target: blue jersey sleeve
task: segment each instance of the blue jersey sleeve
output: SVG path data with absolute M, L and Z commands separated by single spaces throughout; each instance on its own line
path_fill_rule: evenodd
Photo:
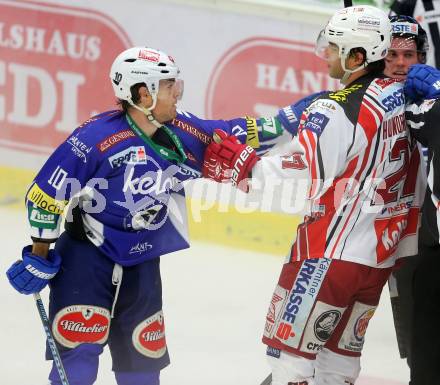
M 188 112 L 183 111 L 179 111 L 177 116 L 172 122 L 173 125 L 182 131 L 193 136 L 197 140 L 207 145 L 212 140 L 212 136 L 215 129 L 221 129 L 230 135 L 234 135 L 243 143 L 247 143 L 261 153 L 272 147 L 279 142 L 279 140 L 287 131 L 282 125 L 278 117 L 263 118 L 243 117 L 226 120 L 208 120 L 202 119 Z
M 33 181 L 26 195 L 26 203 L 32 240 L 51 242 L 55 241 L 59 235 L 62 215 L 69 200 L 83 188 L 98 166 L 99 151 L 93 141 L 93 137 L 86 128 L 80 127 L 73 132 L 54 152 L 45 163 Z
M 292 135 L 283 127 L 277 117 L 263 118 L 254 118 L 250 117 L 236 118 L 228 120 L 208 120 L 202 119 L 188 112 L 179 111 L 175 119 L 167 124 L 175 132 L 183 142 L 186 152 L 187 158 L 186 165 L 199 174 L 203 164 L 203 160 L 206 147 L 211 143 L 213 134 L 215 129 L 221 129 L 229 135 L 235 135 L 242 143 L 246 143 L 255 148 L 258 154 L 262 155 L 275 146 L 275 145 L 285 143 L 292 139 Z
M 296 135 L 303 111 L 324 92 L 319 92 L 308 96 L 290 105 L 280 109 L 276 116 L 263 118 L 245 117 L 223 120 L 208 120 L 202 119 L 186 111 L 178 111 L 176 118 L 171 122 L 168 125 L 174 129 L 183 140 L 188 150 L 187 155 L 188 159 L 187 164 L 191 167 L 199 171 L 203 161 L 203 157 L 206 146 L 211 142 L 213 133 L 215 129 L 221 129 L 229 135 L 235 135 L 241 142 L 249 145 L 255 149 L 258 155 L 263 155 L 274 147 L 289 142 Z

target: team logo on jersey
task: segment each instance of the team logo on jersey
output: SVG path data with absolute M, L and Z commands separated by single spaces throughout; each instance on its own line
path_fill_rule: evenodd
M 341 312 L 336 310 L 330 310 L 321 314 L 317 319 L 314 324 L 314 329 L 315 335 L 321 342 L 325 342 L 329 340 L 341 317 Z
M 108 337 L 110 322 L 110 311 L 102 307 L 83 305 L 73 305 L 62 309 L 56 315 L 52 325 L 52 329 L 55 339 L 62 345 L 69 348 L 74 348 L 83 343 L 89 343 L 104 344 Z
M 144 146 L 132 146 L 108 158 L 110 164 L 112 168 L 117 168 L 125 164 L 147 164 L 147 158 L 145 148 Z
M 323 114 L 321 113 L 315 112 L 310 114 L 307 118 L 306 124 L 305 124 L 304 128 L 313 132 L 319 136 L 320 136 L 325 128 L 329 121 L 329 118 Z
M 154 358 L 160 358 L 165 354 L 167 349 L 165 335 L 165 329 L 163 313 L 161 310 L 139 324 L 135 329 L 132 335 L 132 339 L 133 345 L 138 352 L 147 357 Z

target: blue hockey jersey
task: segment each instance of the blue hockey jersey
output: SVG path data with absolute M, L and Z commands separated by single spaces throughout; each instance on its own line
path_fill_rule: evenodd
M 187 112 L 179 112 L 174 120 L 160 128 L 152 138 L 147 137 L 123 111 L 108 111 L 89 119 L 80 126 L 54 151 L 35 178 L 27 193 L 26 200 L 32 240 L 54 242 L 59 236 L 63 214 L 67 222 L 72 220 L 72 208 L 79 207 L 82 221 L 81 225 L 88 239 L 106 255 L 117 263 L 126 266 L 134 265 L 153 258 L 188 247 L 188 238 L 184 189 L 182 183 L 187 180 L 200 177 L 205 148 L 211 142 L 214 129 L 219 128 L 254 147 L 260 154 L 284 139 L 286 133 L 277 118 L 262 119 L 242 118 L 228 120 L 202 120 Z M 65 209 L 70 201 L 69 210 Z

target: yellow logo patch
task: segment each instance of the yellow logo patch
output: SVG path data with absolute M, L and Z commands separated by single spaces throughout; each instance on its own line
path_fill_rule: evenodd
M 258 131 L 257 126 L 256 119 L 249 117 L 246 116 L 245 119 L 246 119 L 247 133 L 246 144 L 250 146 L 255 149 L 260 147 L 260 143 L 259 145 Z
M 47 211 L 51 213 L 57 214 L 61 214 L 66 206 L 67 205 L 67 201 L 56 200 L 47 194 L 35 183 L 34 183 L 29 191 L 27 195 L 27 200 L 33 203 L 38 207 Z
M 335 100 L 339 102 L 346 102 L 347 100 L 347 96 L 363 87 L 362 86 L 361 84 L 356 84 L 352 86 L 329 94 L 329 98 Z

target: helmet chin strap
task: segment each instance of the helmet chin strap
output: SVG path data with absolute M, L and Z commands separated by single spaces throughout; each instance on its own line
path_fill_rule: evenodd
M 152 123 L 155 127 L 159 128 L 163 125 L 161 123 L 157 121 L 153 114 L 152 110 L 156 107 L 157 98 L 155 94 L 153 97 L 152 95 L 153 101 L 153 103 L 151 107 L 147 108 L 136 105 L 130 100 L 129 101 L 129 102 L 133 107 L 142 112 L 145 114 L 150 123 Z

